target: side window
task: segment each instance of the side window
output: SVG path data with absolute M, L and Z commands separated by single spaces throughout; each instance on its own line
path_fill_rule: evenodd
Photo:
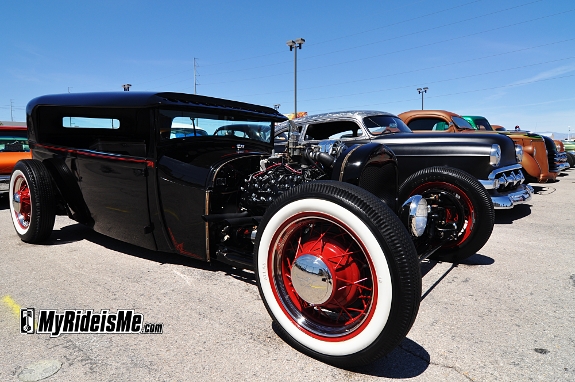
M 306 140 L 340 139 L 348 139 L 363 135 L 360 127 L 355 122 L 349 121 L 337 121 L 335 122 L 321 123 L 309 125 L 306 131 Z
M 436 130 L 440 130 L 440 129 L 435 127 L 440 123 L 444 121 L 441 120 L 436 118 L 420 118 L 409 122 L 408 126 L 411 130 L 416 131 L 426 130 L 429 131 Z M 443 130 L 447 129 L 445 128 L 441 129 Z
M 172 139 L 189 137 L 200 136 L 204 136 L 208 135 L 207 131 L 197 126 L 197 121 L 192 119 L 188 117 L 176 117 L 172 119 L 169 129 L 165 128 L 160 128 L 160 135 L 162 139 Z

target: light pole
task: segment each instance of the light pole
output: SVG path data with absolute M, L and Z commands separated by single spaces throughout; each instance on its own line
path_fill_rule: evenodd
M 294 50 L 294 119 L 297 118 L 297 50 L 300 49 L 305 41 L 303 38 L 299 38 L 295 40 L 289 40 L 286 44 L 290 47 L 290 51 Z
M 421 94 L 422 100 L 422 111 L 424 108 L 424 93 L 426 93 L 428 89 L 428 87 L 423 87 L 425 88 L 417 88 L 418 93 Z
M 570 126 L 568 126 L 568 136 L 567 140 L 570 140 Z

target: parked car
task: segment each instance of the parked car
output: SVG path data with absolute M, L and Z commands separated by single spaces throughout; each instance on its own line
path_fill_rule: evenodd
M 562 141 L 557 139 L 554 139 L 555 146 L 558 154 L 557 156 L 557 160 L 561 170 L 565 170 L 571 167 L 573 167 L 568 154 L 565 149 L 564 145 Z
M 539 137 L 546 147 L 548 172 L 545 172 L 545 157 L 543 157 L 543 149 L 539 150 L 539 156 L 534 156 L 537 163 L 531 161 L 523 163 L 527 179 L 533 181 L 537 181 L 537 165 L 540 170 L 539 182 L 552 181 L 556 179 L 558 172 L 566 168 L 567 156 L 564 154 L 560 154 L 560 150 L 550 150 L 551 146 L 551 141 L 540 135 L 527 131 L 516 130 L 503 133 L 507 135 L 517 143 L 525 145 L 525 151 L 529 153 L 533 152 L 537 153 L 537 147 L 542 147 L 542 144 L 537 142 Z M 479 130 L 494 131 L 499 131 L 491 126 L 485 117 L 477 116 L 463 116 L 473 127 Z
M 395 115 L 379 111 L 347 111 L 308 116 L 294 120 L 297 130 L 290 133 L 290 124 L 282 123 L 276 129 L 276 149 L 279 153 L 284 150 L 283 146 L 292 139 L 303 144 L 314 144 L 328 138 L 332 143 L 321 150 L 328 152 L 332 149 L 330 145 L 380 142 L 392 149 L 398 159 L 399 171 L 400 203 L 412 194 L 422 194 L 427 198 L 428 204 L 437 208 L 437 212 L 432 211 L 430 215 L 441 214 L 440 224 L 432 225 L 437 232 L 435 244 L 442 242 L 440 232 L 454 227 L 457 240 L 446 243 L 433 254 L 434 258 L 450 261 L 460 261 L 476 253 L 487 241 L 493 228 L 494 216 L 493 208 L 510 208 L 517 204 L 530 200 L 533 191 L 531 187 L 522 185 L 523 178 L 513 142 L 507 137 L 496 135 L 471 135 L 464 137 L 454 134 L 415 134 Z M 428 244 L 415 242 L 419 251 Z
M 456 133 L 469 133 L 486 132 L 495 131 L 486 119 L 482 117 L 464 117 L 452 112 L 443 110 L 414 110 L 399 114 L 399 116 L 414 132 L 423 132 L 432 131 Z M 555 179 L 557 174 L 549 171 L 549 167 L 547 155 L 543 138 L 535 135 L 526 136 L 525 133 L 519 133 L 512 131 L 499 133 L 509 136 L 516 144 L 521 146 L 523 150 L 523 154 L 521 163 L 523 176 L 525 177 L 527 182 L 545 182 L 550 179 Z M 477 125 L 475 122 L 477 118 Z
M 412 241 L 427 232 L 428 219 L 437 224 L 428 214 L 428 207 L 422 195 L 414 195 L 402 206 L 397 205 L 397 162 L 393 153 L 381 143 L 341 146 L 327 153 L 319 150 L 327 144 L 321 141 L 305 150 L 293 145 L 283 154 L 273 154 L 274 125 L 287 119 L 274 109 L 235 101 L 177 93 L 120 92 L 49 95 L 36 98 L 27 105 L 28 135 L 34 158 L 17 162 L 10 181 L 10 211 L 15 230 L 23 241 L 34 244 L 50 238 L 56 213 L 65 215 L 105 235 L 152 250 L 177 253 L 204 261 L 216 261 L 254 270 L 261 298 L 281 333 L 292 346 L 313 357 L 344 368 L 368 363 L 390 352 L 405 338 L 417 315 L 421 294 L 421 278 L 418 255 Z M 241 136 L 215 134 L 222 130 L 236 131 L 239 125 L 269 132 L 266 139 L 248 134 Z M 191 124 L 192 131 L 200 127 L 208 134 L 172 135 L 171 128 L 180 129 L 179 123 Z
M 15 164 L 21 159 L 31 158 L 31 154 L 28 142 L 26 130 L 26 126 L 12 126 L 0 125 L 0 195 L 8 193 L 9 185 L 10 175 Z
M 452 112 L 444 110 L 412 110 L 398 115 L 414 132 L 425 132 L 430 131 L 456 133 L 486 133 L 494 130 L 487 120 L 482 117 L 464 117 Z M 543 138 L 536 136 L 527 136 L 513 132 L 500 132 L 508 136 L 517 144 L 523 148 L 523 156 L 521 162 L 522 172 L 527 182 L 545 182 L 552 177 L 554 180 L 557 174 L 550 172 L 545 145 Z M 477 118 L 477 124 L 474 122 Z
M 566 154 L 567 152 L 568 161 L 570 165 L 570 167 L 575 167 L 575 141 L 571 140 L 564 140 L 562 141 Z

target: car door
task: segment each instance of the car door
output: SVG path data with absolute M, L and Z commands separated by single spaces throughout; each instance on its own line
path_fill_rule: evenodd
M 152 233 L 153 229 L 150 220 L 148 201 L 148 167 L 153 163 L 146 158 L 146 143 L 120 130 L 112 124 L 112 128 L 101 127 L 94 129 L 89 140 L 86 140 L 86 148 L 75 151 L 78 181 L 84 201 L 88 207 L 94 223 L 94 230 L 111 237 L 147 248 L 156 249 L 155 241 Z M 73 123 L 77 125 L 82 122 L 82 118 L 72 118 Z M 91 124 L 96 123 L 101 118 L 89 118 Z

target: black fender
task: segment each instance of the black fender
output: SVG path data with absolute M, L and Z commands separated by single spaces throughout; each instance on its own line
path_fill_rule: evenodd
M 83 224 L 90 226 L 94 226 L 94 220 L 92 219 L 90 211 L 84 200 L 81 190 L 78 184 L 78 179 L 66 164 L 63 159 L 56 157 L 46 159 L 42 162 L 50 174 L 60 196 L 67 206 L 71 218 Z
M 368 191 L 384 201 L 391 209 L 397 212 L 398 178 L 397 165 L 397 161 L 394 153 L 384 144 L 372 142 L 367 144 L 357 144 L 350 146 L 339 155 L 333 166 L 332 179 L 356 185 Z

